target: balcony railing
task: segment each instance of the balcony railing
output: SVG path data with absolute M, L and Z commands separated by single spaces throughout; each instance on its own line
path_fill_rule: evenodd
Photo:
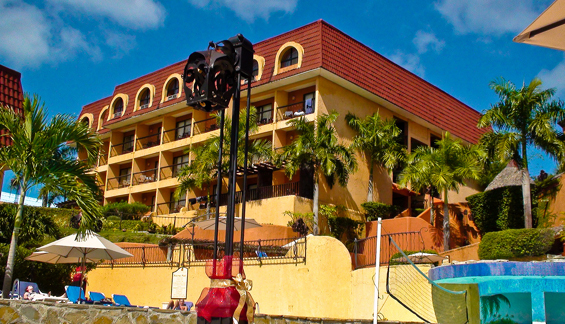
M 212 116 L 212 118 L 205 119 L 194 123 L 194 126 L 193 131 L 195 135 L 200 134 L 218 129 L 218 126 L 216 122 L 216 118 Z
M 181 201 L 177 202 L 173 201 L 174 202 L 169 202 L 158 204 L 157 205 L 157 210 L 156 214 L 159 215 L 164 215 L 169 214 L 176 213 L 180 212 L 181 208 L 185 207 L 186 202 L 185 201 Z
M 136 141 L 136 150 L 139 150 L 148 148 L 160 145 L 161 141 L 161 134 L 159 133 L 160 134 L 155 134 L 139 138 Z
M 196 242 L 193 244 L 180 244 L 165 246 L 124 247 L 124 249 L 133 255 L 131 257 L 105 261 L 98 265 L 100 267 L 110 267 L 122 265 L 135 266 L 151 266 L 155 267 L 162 266 L 187 267 L 192 266 L 205 266 L 213 258 L 214 244 L 205 242 Z M 251 241 L 245 241 L 243 245 L 243 258 L 246 265 L 272 265 L 305 263 L 307 252 L 307 237 L 299 238 L 286 238 Z M 217 249 L 217 258 L 220 259 L 224 256 L 225 246 L 225 242 L 218 242 Z M 234 258 L 239 260 L 241 247 L 239 242 L 234 242 Z M 232 268 L 232 272 L 236 273 L 238 270 L 237 261 Z M 181 258 L 185 261 L 180 263 L 179 255 L 186 255 L 186 258 Z
M 107 186 L 107 190 L 111 190 L 120 188 L 129 187 L 130 185 L 130 175 L 128 174 L 129 175 L 125 175 L 113 178 L 109 178 L 108 181 Z
M 260 187 L 255 189 L 248 190 L 246 196 L 246 201 L 251 201 L 272 198 L 293 195 L 299 196 L 307 198 L 311 198 L 312 194 L 310 193 L 300 192 L 300 182 L 296 182 L 286 183 L 277 185 Z M 229 193 L 225 193 L 220 196 L 220 206 L 227 205 L 228 197 Z M 242 191 L 240 191 L 235 193 L 236 199 L 236 203 L 241 203 L 242 199 Z
M 146 171 L 137 172 L 133 174 L 133 185 L 137 185 L 141 184 L 154 182 L 158 179 L 156 178 L 157 174 L 157 168 L 153 168 L 155 169 L 144 170 Z
M 181 127 L 179 128 L 175 128 L 164 132 L 164 138 L 162 142 L 167 143 L 179 140 L 190 137 L 191 135 L 191 128 L 189 127 Z
M 108 161 L 107 154 L 106 152 L 101 152 L 99 158 L 99 166 L 107 165 Z
M 160 177 L 159 179 L 161 180 L 178 177 L 178 175 L 183 166 L 185 166 L 189 164 L 187 163 L 180 163 L 178 164 L 161 167 L 160 172 Z
M 306 110 L 305 102 L 303 101 L 304 102 L 300 102 L 285 106 L 279 107 L 277 110 L 277 120 L 283 120 L 306 115 L 314 113 L 314 109 L 312 109 Z
M 119 155 L 133 152 L 134 146 L 134 140 L 130 140 L 132 141 L 127 141 L 119 144 L 113 145 L 112 144 L 110 155 L 110 157 L 114 157 Z
M 403 250 L 416 251 L 422 251 L 424 248 L 424 243 L 421 232 L 407 232 L 387 234 L 382 234 L 381 239 L 380 265 L 388 265 L 397 249 L 393 248 L 389 240 L 391 237 Z M 356 270 L 357 269 L 368 267 L 374 267 L 376 262 L 376 235 L 359 240 L 356 239 L 354 243 L 353 254 L 354 252 L 353 265 Z
M 273 122 L 273 109 L 271 108 L 272 109 L 260 111 L 262 112 L 261 113 L 257 113 L 257 125 L 263 125 L 268 124 Z M 270 116 L 268 117 L 266 116 L 268 112 L 270 112 Z

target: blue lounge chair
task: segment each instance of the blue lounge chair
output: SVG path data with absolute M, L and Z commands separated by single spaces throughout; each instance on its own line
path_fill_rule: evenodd
M 69 300 L 71 302 L 75 304 L 82 303 L 87 303 L 86 297 L 83 289 L 77 286 L 65 286 L 66 293 Z M 79 293 L 80 295 L 80 302 L 79 299 Z
M 113 293 L 112 298 L 116 306 L 139 307 L 135 305 L 131 305 L 128 298 L 124 295 L 114 294 Z
M 13 288 L 10 295 L 12 299 L 23 299 L 26 289 L 29 285 L 33 287 L 33 291 L 40 294 L 43 294 L 39 289 L 37 284 L 33 282 L 29 282 L 21 281 L 17 278 L 14 282 Z
M 89 294 L 90 300 L 95 304 L 109 305 L 113 305 L 113 303 L 108 301 L 106 301 L 106 296 L 102 293 L 98 292 L 94 292 L 90 291 Z

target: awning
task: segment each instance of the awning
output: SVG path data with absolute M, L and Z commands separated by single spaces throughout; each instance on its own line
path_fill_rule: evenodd
M 407 188 L 402 187 L 399 185 L 395 183 L 392 183 L 392 189 L 393 193 L 396 193 L 405 196 L 415 196 L 420 194 Z
M 523 31 L 513 39 L 514 42 L 531 44 L 565 51 L 565 0 L 556 0 L 537 18 Z

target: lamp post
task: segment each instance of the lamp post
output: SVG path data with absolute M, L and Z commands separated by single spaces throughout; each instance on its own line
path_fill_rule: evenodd
M 245 207 L 242 213 L 242 232 L 239 264 L 234 259 L 234 223 L 236 199 L 236 188 L 240 102 L 240 86 L 243 79 L 248 79 L 248 90 L 247 111 L 249 115 L 249 89 L 251 82 L 253 62 L 253 45 L 240 34 L 218 43 L 210 42 L 207 50 L 193 53 L 189 56 L 183 75 L 187 104 L 199 110 L 210 112 L 217 112 L 221 113 L 220 130 L 220 144 L 218 162 L 218 184 L 216 192 L 216 211 L 213 259 L 206 264 L 206 273 L 211 280 L 210 287 L 204 289 L 196 306 L 199 324 L 232 324 L 235 318 L 238 323 L 253 321 L 254 302 L 249 293 L 251 283 L 246 280 L 243 268 L 243 247 L 245 216 Z M 228 180 L 228 202 L 226 216 L 225 254 L 220 260 L 217 256 L 219 217 L 222 169 L 222 156 L 224 136 L 224 114 L 233 98 Z M 245 205 L 245 188 L 244 188 L 242 205 Z M 244 167 L 244 184 L 246 180 L 247 171 Z M 249 122 L 246 123 L 246 134 L 249 130 Z M 247 159 L 247 142 L 244 155 Z

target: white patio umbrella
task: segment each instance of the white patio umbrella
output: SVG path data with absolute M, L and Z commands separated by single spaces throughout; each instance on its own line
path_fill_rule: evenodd
M 537 18 L 523 31 L 513 39 L 514 42 L 525 43 L 561 50 L 565 50 L 565 0 L 556 0 Z
M 414 253 L 407 256 L 409 260 L 413 262 L 418 264 L 425 263 L 434 263 L 439 262 L 445 259 L 446 258 L 439 255 L 430 253 L 418 252 L 419 253 Z M 408 262 L 404 256 L 397 258 L 394 259 L 394 261 L 401 262 Z
M 24 260 L 41 262 L 53 264 L 59 264 L 63 263 L 67 264 L 76 263 L 81 263 L 83 258 L 75 257 L 66 257 L 56 254 L 44 251 L 38 251 L 33 253 Z M 101 261 L 98 259 L 87 259 L 86 262 L 96 262 Z
M 214 230 L 215 226 L 215 218 L 206 220 L 193 223 L 204 230 Z M 250 218 L 245 218 L 245 229 L 255 228 L 258 227 L 262 227 L 258 222 Z M 234 222 L 234 229 L 240 232 L 242 223 L 242 218 L 238 217 L 235 217 Z M 219 217 L 219 230 L 226 230 L 226 225 L 227 217 Z
M 81 239 L 77 234 L 73 234 L 38 248 L 38 250 L 58 255 L 64 258 L 63 261 L 72 260 L 75 258 L 80 259 L 82 265 L 82 269 L 85 269 L 85 263 L 89 260 L 89 262 L 95 262 L 101 260 L 112 260 L 129 257 L 132 257 L 133 255 L 94 232 L 87 231 Z M 80 288 L 82 285 L 84 276 L 81 276 Z M 36 255 L 37 258 L 45 257 Z

